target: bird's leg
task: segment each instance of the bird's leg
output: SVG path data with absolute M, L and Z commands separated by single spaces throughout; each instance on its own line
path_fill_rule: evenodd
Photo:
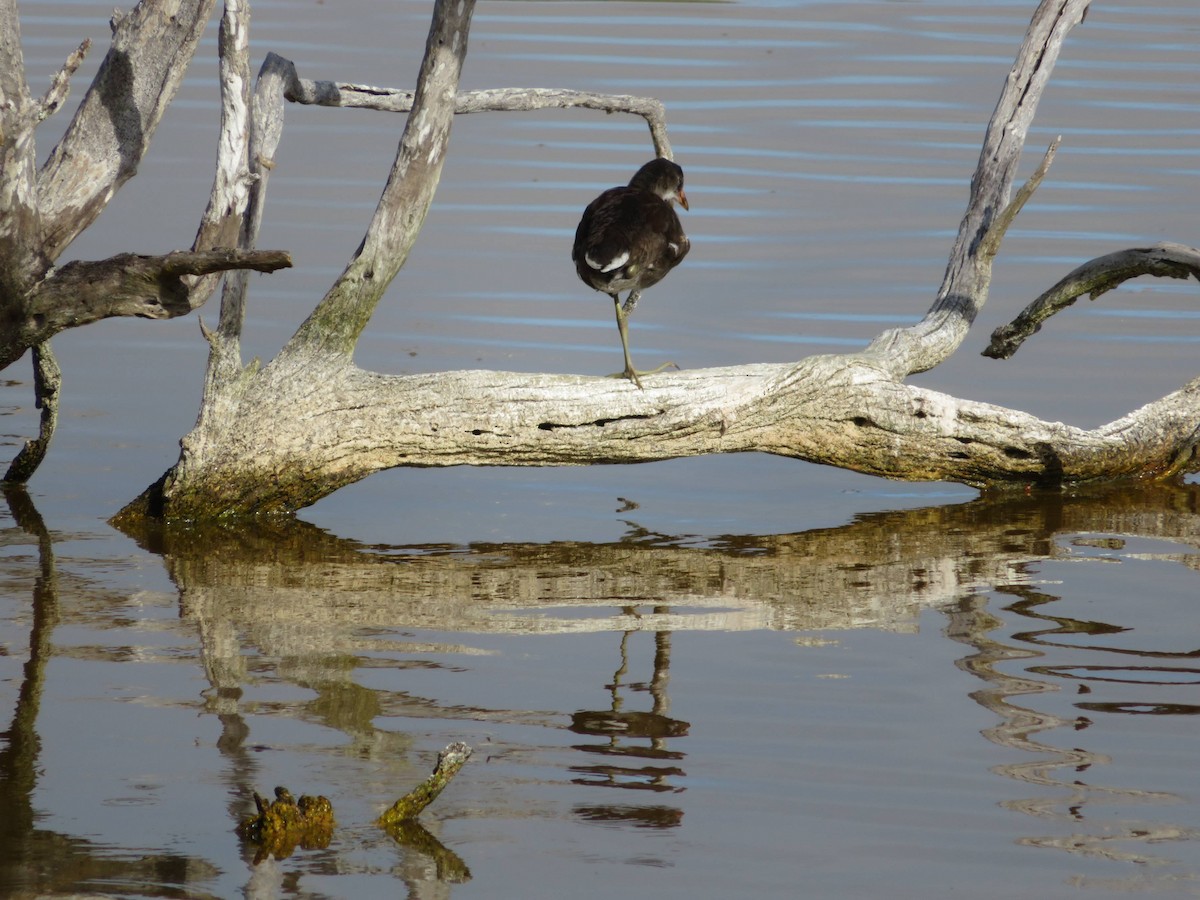
M 628 317 L 635 307 L 640 296 L 640 291 L 632 291 L 622 307 L 617 294 L 610 294 L 614 302 L 615 313 L 621 338 L 625 364 L 624 372 L 614 374 L 608 377 L 623 377 L 629 379 L 640 389 L 644 389 L 639 376 L 656 374 L 670 367 L 679 368 L 675 362 L 668 362 L 652 370 L 644 371 L 638 371 L 634 369 L 631 359 L 628 346 Z
M 618 294 L 611 294 L 614 304 L 614 308 L 623 350 L 625 367 L 624 371 L 612 377 L 624 377 L 632 381 L 639 389 L 643 389 L 637 372 L 633 366 L 629 352 L 628 341 L 627 311 L 622 308 Z M 630 294 L 631 299 L 638 292 L 634 292 Z

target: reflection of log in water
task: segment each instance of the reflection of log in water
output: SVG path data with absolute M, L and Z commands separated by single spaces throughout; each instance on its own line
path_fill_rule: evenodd
M 182 614 L 205 628 L 207 647 L 249 639 L 274 656 L 289 657 L 321 650 L 336 653 L 381 646 L 377 638 L 356 639 L 350 629 L 408 627 L 471 633 L 556 633 L 586 631 L 742 630 L 760 628 L 807 630 L 865 627 L 908 629 L 922 609 L 952 603 L 969 590 L 1023 582 L 1026 564 L 1060 554 L 1053 535 L 1062 532 L 1126 532 L 1185 539 L 1200 530 L 1200 485 L 1157 485 L 1114 487 L 1093 496 L 1032 495 L 985 498 L 959 505 L 863 515 L 843 526 L 791 534 L 759 536 L 674 536 L 614 543 L 474 544 L 469 546 L 367 547 L 294 520 L 251 523 L 239 528 L 158 527 L 133 535 L 144 547 L 163 556 L 180 591 Z M 209 664 L 232 666 L 227 676 L 236 682 L 242 662 L 231 654 Z M 631 600 L 662 608 L 633 615 L 625 611 Z
M 1098 803 L 1158 803 L 1178 801 L 1174 794 L 1101 785 L 1088 780 L 1097 777 L 1096 767 L 1110 763 L 1109 757 L 1081 746 L 1063 748 L 1037 738 L 1042 733 L 1055 731 L 1079 745 L 1091 722 L 1084 716 L 1068 719 L 1013 702 L 1012 698 L 1060 690 L 1056 681 L 1005 672 L 1004 663 L 1042 658 L 1038 643 L 1076 650 L 1102 649 L 1078 644 L 1060 644 L 1045 638 L 1050 634 L 1106 634 L 1122 630 L 1110 625 L 1036 613 L 1034 609 L 1060 598 L 1019 585 L 1002 590 L 1021 599 L 1006 608 L 1010 612 L 1054 622 L 1055 627 L 1046 631 L 1018 633 L 1011 639 L 1027 646 L 1013 646 L 991 637 L 1002 621 L 987 611 L 985 597 L 968 597 L 949 613 L 948 636 L 976 651 L 958 661 L 959 667 L 984 681 L 988 686 L 971 694 L 972 698 L 999 717 L 1001 723 L 982 732 L 992 742 L 1037 756 L 1031 760 L 996 766 L 995 773 L 1048 790 L 1028 798 L 1003 803 L 1007 807 L 1026 814 L 1068 824 L 1067 834 L 1023 837 L 1018 843 L 1063 850 L 1081 855 L 1138 863 L 1160 862 L 1162 858 L 1141 850 L 1122 850 L 1119 844 L 1143 846 L 1165 841 L 1197 839 L 1198 835 L 1191 829 L 1163 823 L 1125 822 L 1099 817 L 1089 808 Z M 1055 676 L 1057 667 L 1034 665 L 1023 670 L 1034 675 Z M 1146 656 L 1176 656 L 1148 650 Z M 1138 652 L 1104 647 L 1104 652 Z M 1144 881 L 1130 881 L 1123 886 L 1144 885 Z
M 280 676 L 324 692 L 371 693 L 351 706 L 364 712 L 355 724 L 330 719 L 328 724 L 370 738 L 375 714 L 554 724 L 554 714 L 444 706 L 435 700 L 364 689 L 353 684 L 353 659 L 359 652 L 411 654 L 422 649 L 398 629 L 472 633 L 652 632 L 665 636 L 679 629 L 753 629 L 911 628 L 920 609 L 958 604 L 962 598 L 999 585 L 1018 589 L 1029 583 L 1028 566 L 1064 555 L 1055 537 L 1064 534 L 1137 534 L 1195 545 L 1200 531 L 1200 485 L 1124 484 L 1085 492 L 990 496 L 959 505 L 864 515 L 842 527 L 766 536 L 631 535 L 623 542 L 399 547 L 365 547 L 297 521 L 271 521 L 231 528 L 156 527 L 132 536 L 163 557 L 180 592 L 181 615 L 198 626 L 204 661 L 224 714 L 236 716 L 248 647 L 281 660 Z M 1010 704 L 1007 698 L 1046 686 L 1032 677 L 1012 680 L 997 665 L 1027 651 L 1005 647 L 987 636 L 995 624 L 969 603 L 951 615 L 954 635 L 978 651 L 962 665 L 994 686 L 976 696 L 1004 720 L 990 738 L 1052 759 L 1019 765 L 1006 774 L 1048 787 L 1064 785 L 1068 801 L 1027 804 L 1028 811 L 1066 819 L 1100 794 L 1126 796 L 1119 791 L 1076 785 L 1056 776 L 1063 766 L 1091 766 L 1102 760 L 1087 751 L 1059 752 L 1032 736 L 1073 723 Z M 670 824 L 677 813 L 668 807 L 601 805 L 575 810 L 582 817 Z M 1119 859 L 1111 840 L 1087 837 L 1085 850 Z M 1147 826 L 1141 840 L 1178 836 L 1169 826 Z M 637 748 L 654 765 L 652 753 L 677 754 L 676 746 Z M 608 756 L 619 768 L 622 749 L 609 740 Z M 596 719 L 576 718 L 579 731 L 595 730 Z M 603 774 L 630 785 L 627 771 Z M 661 725 L 655 710 L 640 720 Z

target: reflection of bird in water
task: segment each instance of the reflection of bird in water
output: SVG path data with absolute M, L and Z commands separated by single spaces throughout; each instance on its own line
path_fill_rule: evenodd
M 625 369 L 621 374 L 641 388 L 640 374 L 652 374 L 666 367 L 640 373 L 634 369 L 629 355 L 627 321 L 638 301 L 642 290 L 656 284 L 688 254 L 690 243 L 673 208 L 676 200 L 687 210 L 689 206 L 683 186 L 684 176 L 680 166 L 664 158 L 657 158 L 642 166 L 627 185 L 606 190 L 588 205 L 577 228 L 572 254 L 579 277 L 593 289 L 607 293 L 613 300 L 624 356 Z M 623 306 L 618 295 L 626 289 L 629 293 Z
M 670 652 L 670 632 L 655 632 L 654 672 L 650 683 L 624 682 L 629 669 L 628 643 L 633 633 L 625 632 L 620 640 L 621 662 L 608 687 L 611 698 L 610 709 L 580 710 L 572 715 L 570 730 L 576 734 L 607 737 L 607 743 L 573 745 L 573 749 L 607 757 L 609 761 L 588 765 L 572 765 L 570 770 L 579 776 L 572 781 L 581 785 L 651 792 L 655 794 L 676 793 L 685 790 L 673 781 L 686 775 L 682 768 L 667 763 L 682 760 L 685 754 L 668 746 L 670 739 L 686 737 L 691 724 L 668 716 L 670 704 L 667 692 Z M 681 823 L 682 810 L 668 804 L 608 804 L 600 806 L 579 806 L 575 812 L 586 820 L 631 822 L 641 827 L 675 827 Z M 648 691 L 653 701 L 651 711 L 624 710 L 623 690 L 639 692 Z

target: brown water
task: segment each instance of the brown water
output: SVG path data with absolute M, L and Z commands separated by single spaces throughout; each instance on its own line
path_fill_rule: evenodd
M 255 530 L 118 534 L 103 521 L 171 463 L 197 406 L 205 349 L 195 321 L 101 323 L 55 341 L 67 378 L 60 435 L 29 495 L 10 494 L 0 531 L 0 895 L 419 897 L 1069 897 L 1147 891 L 1162 897 L 1200 895 L 1200 777 L 1196 776 L 1200 485 L 988 500 L 955 485 L 900 485 L 758 455 L 598 469 L 394 471 L 337 493 L 293 524 Z M 1033 3 L 487 3 L 479 5 L 466 72 L 467 86 L 548 85 L 658 96 L 667 102 L 676 155 L 687 171 L 693 255 L 640 305 L 631 330 L 636 359 L 702 367 L 858 348 L 884 327 L 921 316 L 939 281 L 986 122 Z M 1008 238 L 975 340 L 921 383 L 1084 425 L 1107 421 L 1196 375 L 1196 283 L 1142 281 L 1057 317 L 1008 364 L 977 357 L 991 330 L 1083 259 L 1162 238 L 1196 244 L 1200 10 L 1189 0 L 1094 7 L 1065 50 L 1033 131 L 1031 159 L 1059 132 L 1065 141 L 1050 175 Z M 474 368 L 612 372 L 621 353 L 607 300 L 578 284 L 567 255 L 581 205 L 650 155 L 643 124 L 590 113 L 463 117 L 427 229 L 360 346 L 360 364 L 387 372 Z M 246 351 L 269 357 L 329 283 L 359 239 L 394 153 L 400 118 L 349 111 L 290 109 L 262 245 L 292 250 L 297 269 L 254 281 Z M 211 178 L 215 65 L 199 59 L 145 166 L 72 253 L 158 252 L 189 244 Z M 292 57 L 309 77 L 410 86 L 427 26 L 427 3 L 258 3 L 251 43 Z M 231 829 L 274 784 L 332 797 L 341 827 L 330 847 L 256 864 Z M 104 42 L 109 9 L 88 3 L 22 3 L 27 63 L 35 92 L 82 36 Z M 370 824 L 381 808 L 425 776 L 438 749 L 455 739 L 477 754 L 424 818 L 425 841 L 400 845 Z M 26 367 L 17 365 L 0 399 L 5 443 L 15 447 L 34 427 Z

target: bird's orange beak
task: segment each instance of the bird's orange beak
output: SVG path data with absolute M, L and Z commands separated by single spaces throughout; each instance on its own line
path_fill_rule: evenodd
M 685 193 L 682 188 L 678 191 L 677 196 L 678 201 L 686 211 L 690 209 L 688 201 Z

